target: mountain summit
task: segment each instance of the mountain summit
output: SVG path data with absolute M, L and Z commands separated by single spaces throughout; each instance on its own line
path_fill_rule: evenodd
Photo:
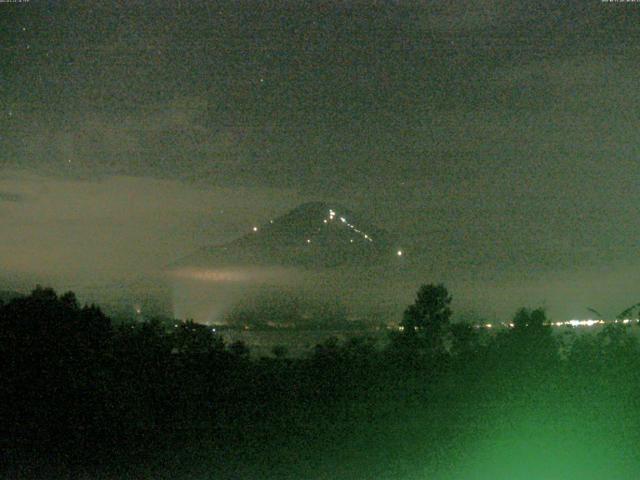
M 271 220 L 262 225 L 253 227 L 251 231 L 237 239 L 222 245 L 203 248 L 198 252 L 177 262 L 176 267 L 204 267 L 228 265 L 266 266 L 270 265 L 321 268 L 349 265 L 364 266 L 383 263 L 395 255 L 387 232 L 368 223 L 349 210 L 339 205 L 322 202 L 311 202 L 302 204 L 280 217 Z

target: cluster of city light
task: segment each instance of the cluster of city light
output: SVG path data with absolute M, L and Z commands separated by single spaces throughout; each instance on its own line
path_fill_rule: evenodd
M 624 324 L 622 325 L 636 324 L 640 323 L 640 319 L 631 319 L 627 318 L 625 319 L 608 320 L 598 319 L 573 319 L 565 321 L 549 322 L 544 324 L 547 326 L 556 327 L 561 327 L 565 326 L 572 327 L 588 327 L 599 326 L 609 324 Z M 487 323 L 475 325 L 475 328 L 485 328 L 490 329 L 496 327 L 497 324 Z M 504 328 L 514 328 L 514 323 L 499 323 L 498 325 Z
M 214 334 L 217 331 L 216 328 L 211 328 L 211 330 Z M 175 323 L 174 326 L 174 328 L 177 328 L 181 325 L 177 323 Z
M 573 319 L 565 322 L 556 322 L 551 324 L 558 327 L 568 325 L 568 326 L 577 327 L 585 326 L 590 327 L 596 325 L 606 324 L 604 320 L 594 320 L 592 319 L 582 320 Z
M 624 319 L 607 320 L 599 319 L 588 319 L 584 320 L 574 319 L 562 322 L 562 321 L 549 323 L 551 326 L 562 327 L 560 326 L 583 327 L 590 327 L 599 325 L 612 324 L 622 324 L 627 325 L 632 323 L 636 323 L 640 322 L 640 319 L 632 319 L 626 318 Z

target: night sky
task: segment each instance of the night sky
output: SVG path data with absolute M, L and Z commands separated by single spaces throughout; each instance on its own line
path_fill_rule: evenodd
M 341 2 L 273 1 L 200 2 L 183 0 L 143 2 L 33 1 L 0 4 L 0 276 L 5 288 L 25 279 L 75 288 L 148 274 L 202 246 L 228 240 L 307 200 L 332 200 L 364 214 L 402 239 L 408 263 L 401 287 L 409 301 L 420 282 L 445 282 L 454 296 L 454 310 L 507 317 L 521 305 L 546 305 L 551 318 L 589 317 L 588 305 L 612 316 L 640 300 L 639 91 L 640 3 L 477 0 Z

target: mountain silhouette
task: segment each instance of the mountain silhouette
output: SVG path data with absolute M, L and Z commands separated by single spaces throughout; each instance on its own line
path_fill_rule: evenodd
M 324 268 L 348 265 L 361 266 L 378 265 L 392 259 L 395 254 L 389 234 L 382 229 L 370 224 L 353 212 L 339 205 L 322 202 L 311 202 L 302 204 L 285 214 L 253 228 L 250 232 L 226 244 L 207 247 L 173 264 L 172 268 L 182 267 L 239 266 L 287 266 L 313 268 Z

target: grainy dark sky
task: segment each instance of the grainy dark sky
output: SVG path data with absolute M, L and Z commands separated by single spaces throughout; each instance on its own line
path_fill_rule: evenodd
M 552 317 L 586 316 L 586 305 L 614 314 L 640 299 L 639 144 L 640 3 L 487 0 L 355 2 L 193 1 L 113 2 L 33 0 L 21 3 L 0 3 L 0 264 L 4 277 L 64 278 L 64 285 L 117 278 L 155 269 L 197 247 L 232 237 L 304 200 L 334 200 L 373 217 L 379 225 L 399 235 L 412 259 L 406 279 L 408 292 L 422 281 L 446 281 L 460 307 L 506 316 L 521 305 L 547 304 Z

